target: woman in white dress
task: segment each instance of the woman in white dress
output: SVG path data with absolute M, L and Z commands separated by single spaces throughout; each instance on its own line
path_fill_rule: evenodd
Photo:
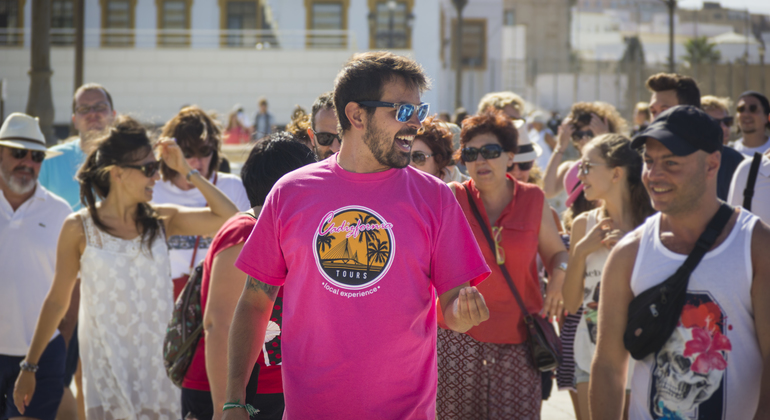
M 588 389 L 592 359 L 595 353 L 598 324 L 598 313 L 600 282 L 604 265 L 611 249 L 626 233 L 633 230 L 654 212 L 651 206 L 649 197 L 641 181 L 642 156 L 630 147 L 630 139 L 620 134 L 606 134 L 594 138 L 583 147 L 582 159 L 578 161 L 579 177 L 584 189 L 585 199 L 602 203 L 598 208 L 580 214 L 572 224 L 570 257 L 563 292 L 566 310 L 571 314 L 576 314 L 582 304 L 583 310 L 574 338 L 575 382 L 578 398 L 579 419 L 589 419 L 588 404 Z M 626 397 L 626 409 L 624 418 L 627 418 L 628 397 Z
M 81 301 L 79 311 L 79 336 L 87 420 L 106 419 L 156 420 L 180 418 L 179 391 L 165 375 L 162 345 L 167 323 L 173 309 L 171 277 L 166 237 L 170 235 L 206 235 L 215 231 L 238 210 L 225 195 L 190 167 L 173 139 L 162 139 L 157 146 L 163 161 L 170 167 L 185 176 L 208 200 L 210 208 L 188 208 L 170 205 L 150 206 L 154 185 L 159 179 L 159 162 L 144 128 L 132 119 L 122 118 L 89 156 L 78 174 L 81 187 L 81 199 L 87 208 L 68 216 L 59 238 L 54 279 L 40 314 L 32 342 L 14 391 L 14 402 L 22 415 L 34 392 L 36 364 L 68 308 L 72 290 L 80 272 L 81 284 Z M 97 202 L 94 191 L 102 201 Z

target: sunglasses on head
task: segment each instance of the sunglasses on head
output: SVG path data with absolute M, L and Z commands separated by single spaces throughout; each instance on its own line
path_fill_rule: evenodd
M 461 157 L 464 162 L 474 162 L 477 160 L 479 153 L 486 160 L 494 159 L 500 157 L 503 151 L 502 145 L 497 144 L 488 144 L 479 148 L 471 147 L 467 147 L 462 149 L 461 153 Z
M 434 156 L 433 154 L 425 154 L 424 152 L 420 151 L 413 151 L 411 154 L 411 161 L 414 163 L 418 165 L 422 165 L 426 162 L 427 158 Z
M 756 113 L 759 108 L 757 104 L 752 104 L 747 106 L 744 104 L 740 105 L 736 108 L 736 109 L 738 113 L 744 113 L 748 108 L 748 112 L 752 113 Z
M 142 172 L 147 178 L 151 178 L 156 174 L 159 169 L 160 161 L 155 161 L 140 165 L 119 165 L 122 167 L 136 169 Z
M 212 155 L 214 151 L 214 147 L 210 145 L 205 145 L 200 148 L 196 152 L 192 150 L 187 148 L 183 148 L 183 154 L 185 159 L 190 159 L 194 157 L 206 158 Z
M 420 103 L 417 107 L 413 104 L 403 104 L 378 101 L 362 101 L 356 102 L 360 105 L 368 107 L 396 108 L 396 120 L 403 123 L 409 121 L 416 111 L 418 119 L 420 122 L 424 121 L 428 114 L 430 106 L 428 103 Z
M 341 140 L 338 134 L 333 133 L 321 132 L 317 132 L 313 131 L 315 137 L 318 144 L 322 146 L 330 146 L 335 139 L 341 144 Z
M 594 137 L 594 133 L 590 130 L 580 130 L 582 131 L 577 131 L 573 132 L 572 137 L 573 141 L 579 141 L 586 137 L 592 138 Z
M 41 163 L 45 158 L 45 152 L 26 149 L 13 148 L 9 148 L 11 151 L 11 156 L 16 159 L 20 160 L 25 158 L 29 152 L 31 154 L 31 160 L 36 163 Z
M 535 162 L 532 161 L 528 162 L 517 162 L 513 164 L 513 168 L 514 167 L 518 166 L 520 171 L 527 171 L 532 169 L 534 163 Z

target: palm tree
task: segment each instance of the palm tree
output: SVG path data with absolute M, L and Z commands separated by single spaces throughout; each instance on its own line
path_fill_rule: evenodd
M 320 250 L 321 252 L 325 251 L 327 245 L 330 249 L 333 240 L 336 239 L 333 235 L 329 234 L 325 235 L 319 235 L 317 239 L 317 246 Z
M 717 45 L 713 42 L 709 42 L 707 37 L 704 36 L 690 39 L 685 44 L 686 54 L 681 58 L 685 61 L 693 68 L 697 65 L 705 63 L 712 64 L 718 63 L 721 59 L 721 52 L 717 49 Z
M 371 242 L 378 238 L 378 232 L 373 230 L 362 230 L 360 235 L 358 239 L 359 243 L 365 240 L 367 249 L 369 248 Z M 359 213 L 357 219 L 363 224 L 378 224 L 379 222 L 377 219 L 370 215 L 363 216 L 363 215 Z M 369 255 L 367 251 L 367 270 L 371 267 Z
M 375 237 L 375 243 L 368 244 L 367 255 L 368 260 L 374 260 L 375 262 L 386 263 L 389 251 L 389 245 L 388 241 L 381 241 Z

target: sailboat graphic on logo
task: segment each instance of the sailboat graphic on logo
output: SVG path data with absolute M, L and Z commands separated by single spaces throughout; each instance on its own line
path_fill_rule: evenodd
M 317 264 L 324 277 L 339 287 L 355 290 L 370 287 L 384 275 L 392 263 L 395 246 L 393 242 L 392 224 L 388 223 L 376 212 L 360 206 L 351 206 L 327 213 L 321 221 L 314 237 L 314 252 Z

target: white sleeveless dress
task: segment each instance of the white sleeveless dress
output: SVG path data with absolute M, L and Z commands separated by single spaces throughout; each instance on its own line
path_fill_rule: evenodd
M 127 240 L 115 237 L 98 229 L 86 209 L 80 211 L 88 243 L 81 258 L 81 299 L 79 311 L 79 340 L 87 420 L 105 420 L 128 419 L 133 420 L 178 419 L 181 413 L 179 391 L 167 377 L 164 369 L 162 344 L 173 307 L 172 287 L 168 250 L 162 230 L 152 245 L 152 255 L 141 245 L 141 238 Z

